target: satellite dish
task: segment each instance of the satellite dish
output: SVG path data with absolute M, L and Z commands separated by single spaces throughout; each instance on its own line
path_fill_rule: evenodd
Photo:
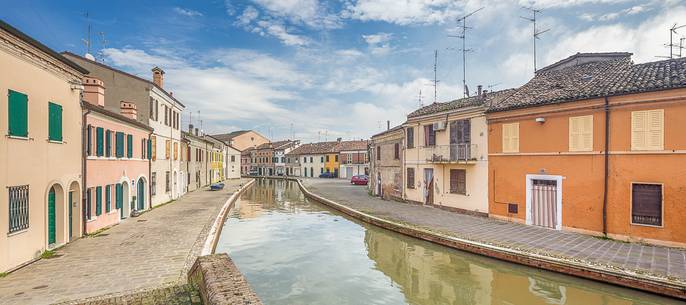
M 86 53 L 85 56 L 86 59 L 93 61 L 95 61 L 95 57 L 91 54 L 90 53 Z

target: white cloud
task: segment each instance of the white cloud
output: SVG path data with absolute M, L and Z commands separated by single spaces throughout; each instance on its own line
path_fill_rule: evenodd
M 382 21 L 402 25 L 443 23 L 459 15 L 461 5 L 458 1 L 445 0 L 436 0 L 432 1 L 420 0 L 406 0 L 402 1 L 392 0 L 358 0 L 348 2 L 345 8 L 341 14 L 345 17 L 365 21 Z
M 178 14 L 189 17 L 199 17 L 204 15 L 201 12 L 189 9 L 182 8 L 178 7 L 174 7 L 173 10 Z
M 289 33 L 284 25 L 265 20 L 262 20 L 257 22 L 258 27 L 257 28 L 263 32 L 278 39 L 283 43 L 289 46 L 303 46 L 309 44 L 309 40 L 305 37 L 290 33 Z
M 533 6 L 537 8 L 552 8 L 569 7 L 585 5 L 590 4 L 609 4 L 627 2 L 631 0 L 519 0 L 519 4 L 522 6 Z
M 236 18 L 236 23 L 237 25 L 246 26 L 249 24 L 259 16 L 259 12 L 253 6 L 249 6 L 244 9 L 244 10 L 242 14 Z
M 362 35 L 363 38 L 368 45 L 369 49 L 373 55 L 386 55 L 390 53 L 393 49 L 390 45 L 390 41 L 392 37 L 392 33 L 379 32 L 381 33 L 366 35 Z

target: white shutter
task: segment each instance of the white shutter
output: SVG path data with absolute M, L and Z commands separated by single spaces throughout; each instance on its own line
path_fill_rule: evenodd
M 519 123 L 512 123 L 508 124 L 502 124 L 503 136 L 503 152 L 519 152 L 519 130 L 518 132 Z
M 593 151 L 593 118 L 592 114 L 587 116 L 583 117 L 582 122 L 583 120 L 581 138 L 582 143 L 581 150 L 586 151 Z
M 519 152 L 519 123 L 513 123 L 512 126 L 511 135 L 511 139 L 512 145 L 511 143 L 512 152 Z
M 593 147 L 593 118 L 592 114 L 587 116 L 571 117 L 569 119 L 569 151 L 591 151 Z
M 503 124 L 502 127 L 502 152 L 506 152 L 510 151 L 510 125 L 508 124 Z
M 631 150 L 646 150 L 646 139 L 647 111 L 632 111 L 631 124 L 632 131 L 631 138 Z
M 578 151 L 579 149 L 579 117 L 570 117 L 569 120 L 569 151 Z
M 655 110 L 648 111 L 647 117 L 646 144 L 646 148 L 652 150 L 663 150 L 664 128 L 664 109 L 659 109 Z

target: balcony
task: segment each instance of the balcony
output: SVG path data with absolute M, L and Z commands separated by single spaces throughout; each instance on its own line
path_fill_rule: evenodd
M 426 161 L 432 163 L 460 163 L 471 164 L 477 162 L 478 150 L 478 146 L 475 144 L 451 144 L 449 145 L 438 145 L 419 148 Z

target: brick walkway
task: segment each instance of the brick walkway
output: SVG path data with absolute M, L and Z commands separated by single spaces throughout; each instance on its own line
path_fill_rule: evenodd
M 186 283 L 186 273 L 199 253 L 206 237 L 209 225 L 214 219 L 225 202 L 246 180 L 227 181 L 225 189 L 218 192 L 202 190 L 189 193 L 176 201 L 148 212 L 136 218 L 131 218 L 94 237 L 88 237 L 77 240 L 56 251 L 57 257 L 41 260 L 0 279 L 0 304 L 48 304 L 105 295 L 129 294 L 141 290 Z
M 360 211 L 383 218 L 410 224 L 473 241 L 483 242 L 549 256 L 583 261 L 591 263 L 670 279 L 677 282 L 686 283 L 686 250 L 673 248 L 653 246 L 602 239 L 572 232 L 559 231 L 513 223 L 487 218 L 471 216 L 450 212 L 435 208 L 383 200 L 368 195 L 366 187 L 350 185 L 347 180 L 321 179 L 304 179 L 303 184 L 313 193 Z

